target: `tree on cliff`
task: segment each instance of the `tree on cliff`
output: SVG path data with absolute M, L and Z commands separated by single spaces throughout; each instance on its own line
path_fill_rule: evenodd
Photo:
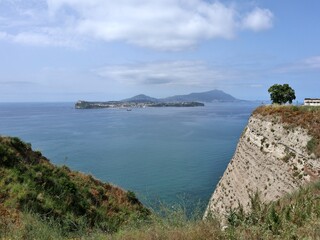
M 272 103 L 283 104 L 284 104 L 288 102 L 291 104 L 294 99 L 296 99 L 295 92 L 288 84 L 282 84 L 284 85 L 278 84 L 273 84 L 268 90 L 269 94 L 270 92 L 270 97 L 272 101 Z

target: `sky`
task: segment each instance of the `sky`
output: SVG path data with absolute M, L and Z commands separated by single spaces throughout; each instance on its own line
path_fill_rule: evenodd
M 268 88 L 272 85 L 287 83 L 295 90 L 298 102 L 307 97 L 320 97 L 320 1 L 316 0 L 240 0 L 236 1 L 228 0 L 85 0 L 0 0 L 0 102 L 74 102 L 78 100 L 119 100 L 142 93 L 154 97 L 167 97 L 172 95 L 206 91 L 217 89 L 222 90 L 240 99 L 251 100 L 269 100 Z

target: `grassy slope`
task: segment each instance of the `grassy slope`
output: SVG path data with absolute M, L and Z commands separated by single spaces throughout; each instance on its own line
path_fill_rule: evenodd
M 191 219 L 186 217 L 186 215 L 182 208 L 167 210 L 166 214 L 161 216 L 152 215 L 150 219 L 142 224 L 123 227 L 116 233 L 110 234 L 95 229 L 92 231 L 83 231 L 73 234 L 66 234 L 65 230 L 59 225 L 52 221 L 44 221 L 37 215 L 28 213 L 20 214 L 21 216 L 17 224 L 13 218 L 8 219 L 5 215 L 1 214 L 0 215 L 0 237 L 7 237 L 7 239 L 100 239 L 127 240 L 147 240 L 151 239 L 158 240 L 164 240 L 168 239 L 183 240 L 232 239 L 236 240 L 241 239 L 247 240 L 248 239 L 320 239 L 320 181 L 299 190 L 295 193 L 287 196 L 274 203 L 266 204 L 261 203 L 256 195 L 252 198 L 253 206 L 251 213 L 245 214 L 240 208 L 229 215 L 229 227 L 223 231 L 220 228 L 219 222 L 214 219 L 210 219 L 203 221 L 199 214 Z M 16 212 L 12 210 L 11 216 L 15 216 Z M 0 213 L 5 211 L 0 206 Z
M 17 138 L 0 137 L 0 204 L 3 215 L 8 214 L 7 220 L 11 215 L 14 223 L 20 221 L 19 214 L 23 214 L 28 213 L 37 215 L 40 219 L 44 219 L 53 222 L 66 232 L 78 231 L 83 228 L 90 229 L 99 229 L 103 231 L 110 232 L 116 231 L 119 227 L 132 221 L 137 221 L 140 219 L 145 219 L 149 214 L 149 210 L 145 209 L 132 192 L 126 192 L 109 184 L 103 183 L 90 176 L 77 172 L 71 171 L 66 167 L 58 167 L 53 165 L 39 152 L 32 151 L 30 144 L 26 144 Z

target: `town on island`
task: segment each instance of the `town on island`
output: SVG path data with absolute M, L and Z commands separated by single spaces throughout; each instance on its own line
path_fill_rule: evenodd
M 76 110 L 77 109 L 85 109 L 106 108 L 125 108 L 129 109 L 136 108 L 157 107 L 195 107 L 204 106 L 204 104 L 203 103 L 195 102 L 130 102 L 116 101 L 98 102 L 78 101 L 75 105 Z

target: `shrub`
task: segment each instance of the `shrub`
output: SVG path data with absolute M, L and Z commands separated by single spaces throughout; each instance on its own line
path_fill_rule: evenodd
M 307 142 L 307 146 L 306 146 L 309 153 L 309 154 L 314 153 L 316 148 L 318 144 L 316 139 L 314 137 L 312 138 Z
M 284 85 L 277 84 L 275 84 L 269 88 L 268 91 L 270 93 L 270 97 L 273 103 L 280 104 L 284 104 L 288 102 L 291 104 L 294 99 L 296 99 L 295 92 L 288 84 L 282 84 Z
M 127 196 L 128 200 L 132 203 L 137 203 L 138 201 L 138 200 L 134 192 L 130 191 L 127 191 Z

